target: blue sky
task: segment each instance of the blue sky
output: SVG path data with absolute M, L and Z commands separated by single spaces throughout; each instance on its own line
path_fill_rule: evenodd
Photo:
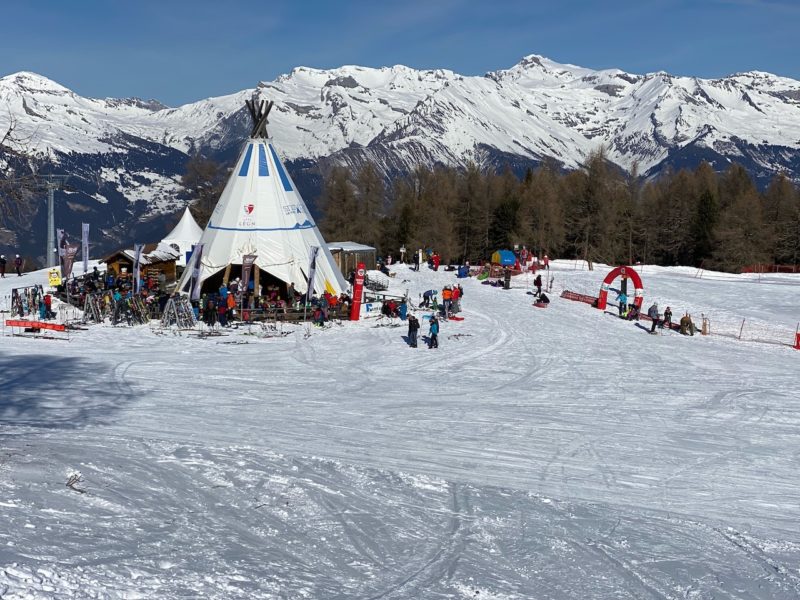
M 616 67 L 636 73 L 663 70 L 676 74 L 715 77 L 756 68 L 800 80 L 800 46 L 797 41 L 800 24 L 800 0 L 547 0 L 407 0 L 269 1 L 104 0 L 3 0 L 0 42 L 0 75 L 27 70 L 45 75 L 85 96 L 157 98 L 170 106 L 255 86 L 259 80 L 270 80 L 300 65 L 327 69 L 349 63 L 375 67 L 402 64 L 417 68 L 446 68 L 471 76 L 511 66 L 526 54 L 541 54 L 554 60 L 594 68 Z

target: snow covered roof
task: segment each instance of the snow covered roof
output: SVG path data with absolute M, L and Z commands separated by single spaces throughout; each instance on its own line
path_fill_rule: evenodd
M 176 260 L 180 257 L 180 252 L 177 251 L 168 244 L 164 242 L 160 242 L 157 244 L 148 244 L 144 247 L 141 258 L 141 264 L 145 265 Z M 123 255 L 133 263 L 135 259 L 135 253 L 133 249 L 125 249 L 113 253 L 99 262 L 107 263 L 113 258 L 119 255 Z
M 344 242 L 335 242 L 327 244 L 329 250 L 332 251 L 360 252 L 367 251 L 373 251 L 377 250 L 373 247 L 350 241 Z

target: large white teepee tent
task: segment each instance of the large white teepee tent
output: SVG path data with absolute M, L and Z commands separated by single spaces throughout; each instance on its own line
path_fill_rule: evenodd
M 199 242 L 203 245 L 199 277 L 199 285 L 229 266 L 242 265 L 244 255 L 256 255 L 255 266 L 288 284 L 293 282 L 297 291 L 304 292 L 308 289 L 307 279 L 312 247 L 318 247 L 313 289 L 318 295 L 326 291 L 336 295 L 347 289 L 347 283 L 333 260 L 329 250 L 295 185 L 278 156 L 266 132 L 267 116 L 273 103 L 262 102 L 260 106 L 247 102 L 255 124 L 250 137 L 244 147 Z M 193 269 L 191 265 L 185 269 L 178 286 L 181 291 L 189 292 Z
M 188 208 L 186 208 L 181 218 L 173 230 L 161 241 L 177 249 L 180 255 L 177 261 L 177 265 L 182 266 L 186 266 L 186 254 L 192 251 L 192 246 L 198 243 L 203 233 L 203 231 L 195 221 Z

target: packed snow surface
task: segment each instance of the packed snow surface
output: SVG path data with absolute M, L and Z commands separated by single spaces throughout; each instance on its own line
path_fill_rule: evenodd
M 797 276 L 731 276 L 684 269 L 643 268 L 646 307 L 655 299 L 679 318 L 685 310 L 710 316 L 713 330 L 738 332 L 745 319 L 743 341 L 727 336 L 648 335 L 641 325 L 557 296 L 563 288 L 596 295 L 607 267 L 590 272 L 565 262 L 554 265 L 552 303 L 546 311 L 532 307 L 530 276 L 517 276 L 507 291 L 464 280 L 464 322 L 443 322 L 439 350 L 407 347 L 404 329 L 374 319 L 317 329 L 285 325 L 281 336 L 242 328 L 207 338 L 148 327 L 91 326 L 65 341 L 0 337 L 0 595 L 3 599 L 64 598 L 490 598 L 790 599 L 800 596 L 800 513 L 797 466 L 800 455 L 800 353 L 790 347 L 798 317 L 800 281 Z M 453 272 L 412 272 L 400 264 L 391 285 L 416 300 L 423 291 L 455 282 Z M 42 280 L 42 273 L 0 280 L 0 297 L 21 281 Z

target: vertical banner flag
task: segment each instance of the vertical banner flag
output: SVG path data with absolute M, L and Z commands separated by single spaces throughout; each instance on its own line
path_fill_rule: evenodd
M 193 246 L 191 257 L 191 265 L 192 273 L 190 283 L 190 301 L 199 301 L 200 297 L 201 287 L 200 283 L 201 263 L 204 244 L 197 244 Z
M 319 249 L 317 246 L 313 246 L 310 248 L 311 252 L 310 261 L 308 273 L 308 288 L 306 298 L 306 302 L 309 304 L 314 293 L 314 282 L 316 266 L 316 260 Z
M 363 293 L 363 286 L 365 278 L 366 269 L 364 263 L 358 263 L 354 283 L 351 307 L 351 311 L 350 320 L 359 320 Z
M 134 259 L 133 274 L 134 280 L 133 285 L 134 293 L 139 293 L 140 281 L 140 267 L 143 244 L 134 244 Z
M 74 260 L 81 246 L 76 243 L 72 244 L 70 243 L 66 243 L 64 249 L 64 254 L 62 262 L 63 276 L 64 279 L 68 278 L 72 271 Z
M 88 270 L 89 250 L 89 233 L 90 223 L 82 223 L 82 247 L 83 269 L 83 273 L 86 274 Z
M 243 297 L 247 294 L 248 288 L 253 265 L 256 261 L 257 255 L 249 254 L 243 256 L 242 269 L 242 283 L 240 287 L 240 291 Z

